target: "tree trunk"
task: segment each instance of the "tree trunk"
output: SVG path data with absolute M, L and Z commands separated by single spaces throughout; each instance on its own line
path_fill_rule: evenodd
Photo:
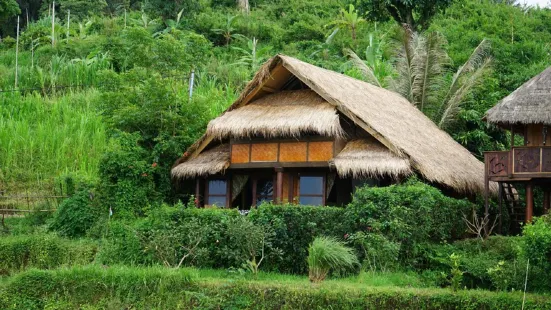
M 250 11 L 249 2 L 248 0 L 238 0 L 238 6 L 240 10 L 244 12 L 248 15 Z

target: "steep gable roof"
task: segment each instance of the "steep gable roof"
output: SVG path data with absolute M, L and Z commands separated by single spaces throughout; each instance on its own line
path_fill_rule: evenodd
M 539 123 L 544 124 L 551 124 L 551 66 L 525 83 L 509 95 L 503 99 L 495 106 L 486 112 L 485 118 L 488 122 L 500 125 L 525 124 Z
M 242 94 L 226 112 L 234 110 L 266 94 L 282 88 L 291 78 L 295 77 L 331 104 L 340 112 L 366 131 L 396 155 L 408 158 L 413 168 L 429 181 L 439 183 L 460 192 L 468 193 L 484 191 L 484 165 L 468 151 L 440 129 L 420 111 L 404 98 L 395 93 L 339 73 L 321 68 L 284 55 L 277 55 L 268 61 L 246 87 Z M 191 158 L 195 157 L 213 141 L 213 136 L 205 135 L 187 150 Z M 187 160 L 185 156 L 177 162 L 175 166 Z

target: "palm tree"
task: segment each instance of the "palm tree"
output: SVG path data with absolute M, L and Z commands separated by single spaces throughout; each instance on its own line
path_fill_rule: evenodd
M 357 11 L 355 9 L 354 5 L 350 4 L 348 10 L 342 9 L 340 10 L 340 14 L 338 19 L 326 25 L 329 26 L 335 26 L 338 28 L 350 28 L 353 41 L 357 40 L 356 39 L 356 30 L 360 24 L 365 23 L 365 20 L 359 16 Z
M 467 100 L 468 96 L 481 81 L 485 73 L 489 70 L 491 59 L 489 55 L 490 47 L 489 43 L 486 39 L 482 40 L 472 53 L 467 61 L 454 72 L 451 69 L 451 61 L 446 51 L 447 40 L 438 32 L 432 32 L 421 35 L 406 28 L 399 31 L 395 47 L 398 52 L 394 56 L 395 60 L 393 64 L 396 74 L 390 81 L 389 88 L 403 96 L 435 122 L 440 128 L 445 129 L 452 124 L 463 103 Z M 374 67 L 363 61 L 354 51 L 348 50 L 344 52 L 364 75 L 365 80 L 380 87 L 381 83 L 374 74 Z
M 364 78 L 366 80 L 371 83 L 380 87 L 386 86 L 386 82 L 391 75 L 393 69 L 389 62 L 385 61 L 383 57 L 383 49 L 385 44 L 384 35 L 380 38 L 376 39 L 374 33 L 369 33 L 369 44 L 364 52 L 365 60 L 363 60 L 352 50 L 348 48 L 343 49 L 343 54 L 350 59 L 350 63 L 360 71 Z
M 237 30 L 233 26 L 235 19 L 239 16 L 235 15 L 237 16 L 227 16 L 226 25 L 225 23 L 224 28 L 218 28 L 210 30 L 215 33 L 223 36 L 225 40 L 225 44 L 227 47 L 230 43 L 232 39 L 243 38 L 245 37 L 243 35 L 234 33 Z
M 329 58 L 330 48 L 332 46 L 334 38 L 340 29 L 336 27 L 326 39 L 324 43 L 317 44 L 314 51 L 310 55 L 311 58 L 319 54 L 321 54 L 323 59 L 326 60 Z

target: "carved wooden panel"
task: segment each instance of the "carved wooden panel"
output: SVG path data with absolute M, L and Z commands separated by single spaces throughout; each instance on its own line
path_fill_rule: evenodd
M 493 153 L 486 153 L 486 159 L 488 172 L 488 176 L 492 177 L 493 176 L 508 176 L 509 156 L 509 152 L 497 152 Z
M 276 162 L 278 154 L 278 143 L 260 143 L 258 144 L 252 144 L 251 151 L 251 162 Z
M 540 148 L 518 148 L 514 150 L 514 173 L 521 173 L 540 172 Z
M 280 143 L 280 149 L 279 162 L 307 162 L 307 142 L 289 142 L 287 143 Z
M 308 161 L 327 161 L 333 158 L 333 141 L 324 141 L 322 142 L 310 142 L 308 152 Z
M 551 148 L 543 148 L 542 151 L 542 172 L 551 172 Z
M 231 163 L 248 163 L 249 161 L 249 155 L 250 145 L 248 144 L 233 144 L 231 148 Z

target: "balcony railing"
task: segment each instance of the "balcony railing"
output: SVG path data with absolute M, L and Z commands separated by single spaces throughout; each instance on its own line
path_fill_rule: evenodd
M 485 164 L 487 176 L 491 178 L 509 177 L 510 178 L 537 177 L 551 177 L 551 147 L 515 147 L 509 151 L 494 151 L 485 153 Z

